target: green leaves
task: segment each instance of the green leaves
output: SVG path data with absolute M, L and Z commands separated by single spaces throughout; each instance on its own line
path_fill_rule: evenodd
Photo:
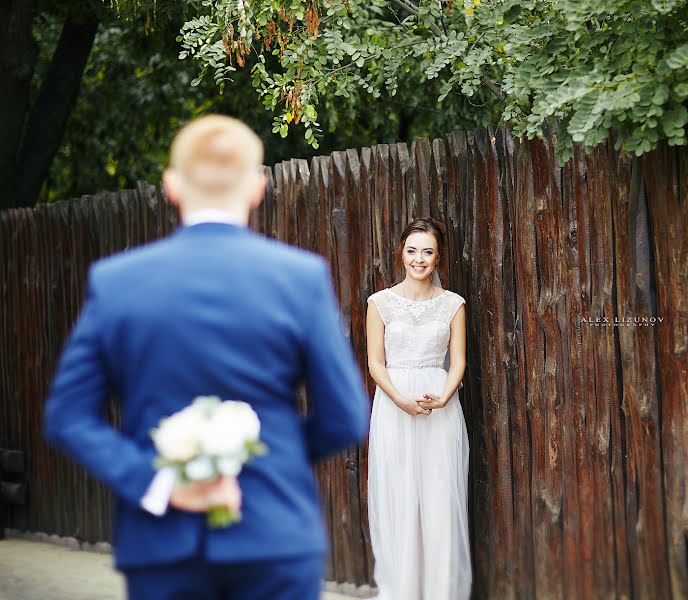
M 688 44 L 684 44 L 669 53 L 666 59 L 666 63 L 669 68 L 675 70 L 686 68 L 688 65 Z
M 658 11 L 664 13 L 668 13 L 673 9 L 674 9 L 677 4 L 677 0 L 652 0 L 652 4 L 653 8 Z
M 688 97 L 688 2 L 684 0 L 468 0 L 445 2 L 433 0 L 371 0 L 362 3 L 349 0 L 206 0 L 198 6 L 198 14 L 184 24 L 180 37 L 180 59 L 199 61 L 199 79 L 209 72 L 221 86 L 235 68 L 252 67 L 252 82 L 262 104 L 277 115 L 274 132 L 286 137 L 289 127 L 302 127 L 305 141 L 314 149 L 322 132 L 306 108 L 329 106 L 326 118 L 330 127 L 357 112 L 363 115 L 370 98 L 395 98 L 402 86 L 411 93 L 432 89 L 430 101 L 439 113 L 458 102 L 474 105 L 473 112 L 451 126 L 456 128 L 487 115 L 501 115 L 501 123 L 512 123 L 517 135 L 539 136 L 545 126 L 560 123 L 558 152 L 561 158 L 569 157 L 576 142 L 591 150 L 614 129 L 619 146 L 631 152 L 647 152 L 663 137 L 676 144 L 684 142 L 683 104 Z M 333 113 L 335 102 L 344 115 Z
M 555 119 L 559 119 L 558 150 L 560 158 L 565 160 L 571 156 L 574 143 L 581 143 L 589 151 L 606 138 L 612 129 L 616 130 L 617 147 L 638 154 L 650 151 L 663 137 L 673 144 L 684 143 L 685 108 L 681 104 L 688 96 L 688 40 L 685 2 L 644 3 L 639 0 L 617 0 L 600 3 L 589 0 L 571 0 L 542 4 L 535 15 L 529 15 L 529 27 L 521 18 L 510 23 L 509 51 L 513 58 L 506 68 L 503 88 L 511 100 L 502 114 L 505 121 L 516 122 L 515 132 L 528 137 L 540 136 L 543 126 Z M 520 109 L 524 116 L 518 117 L 515 109 Z

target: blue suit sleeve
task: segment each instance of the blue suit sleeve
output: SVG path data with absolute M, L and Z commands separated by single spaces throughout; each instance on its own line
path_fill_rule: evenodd
M 356 444 L 367 435 L 369 415 L 369 401 L 351 347 L 342 330 L 341 319 L 328 268 L 322 262 L 313 297 L 308 300 L 309 314 L 306 337 L 306 386 L 308 397 L 308 412 L 305 423 L 305 432 L 311 460 L 316 461 Z
M 105 418 L 105 409 L 111 390 L 108 380 L 106 363 L 99 342 L 99 328 L 103 325 L 96 296 L 89 276 L 88 295 L 84 306 L 61 356 L 44 411 L 44 435 L 47 440 L 107 485 L 119 496 L 138 505 L 155 473 L 152 463 L 152 451 L 145 451 L 109 424 Z

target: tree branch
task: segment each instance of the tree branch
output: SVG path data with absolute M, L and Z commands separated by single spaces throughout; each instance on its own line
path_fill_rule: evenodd
M 485 74 L 481 74 L 480 79 L 482 84 L 484 84 L 500 101 L 504 101 L 505 97 L 495 82 Z M 421 14 L 418 7 L 408 0 L 390 0 L 395 4 L 401 8 L 417 17 Z M 446 37 L 444 33 L 434 24 L 430 24 L 429 27 L 432 33 L 439 37 Z
M 33 206 L 47 177 L 54 157 L 62 142 L 67 121 L 76 103 L 84 70 L 92 47 L 98 26 L 97 18 L 89 16 L 80 22 L 70 16 L 65 21 L 50 67 L 29 117 L 19 154 L 16 202 L 18 206 Z
M 396 5 L 417 17 L 421 14 L 418 8 L 408 0 L 392 0 Z M 435 25 L 431 24 L 429 27 L 434 34 L 438 36 L 444 36 L 443 32 Z
M 488 75 L 481 74 L 480 79 L 481 83 L 485 85 L 500 101 L 504 101 L 505 97 L 499 88 L 492 79 L 487 76 Z

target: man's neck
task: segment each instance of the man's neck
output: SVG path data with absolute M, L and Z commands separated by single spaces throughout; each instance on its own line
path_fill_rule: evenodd
M 217 209 L 205 208 L 207 209 L 197 209 L 183 214 L 182 219 L 184 225 L 189 226 L 201 223 L 225 223 L 244 227 L 248 225 L 248 214 L 239 213 L 239 211 L 232 211 Z

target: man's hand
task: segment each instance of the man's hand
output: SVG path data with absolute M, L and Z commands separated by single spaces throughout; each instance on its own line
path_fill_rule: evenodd
M 191 512 L 207 512 L 210 508 L 225 505 L 231 510 L 238 511 L 241 505 L 241 492 L 236 477 L 223 476 L 213 481 L 207 482 L 194 482 L 186 484 L 177 483 L 173 489 L 170 499 L 170 505 L 180 510 Z

